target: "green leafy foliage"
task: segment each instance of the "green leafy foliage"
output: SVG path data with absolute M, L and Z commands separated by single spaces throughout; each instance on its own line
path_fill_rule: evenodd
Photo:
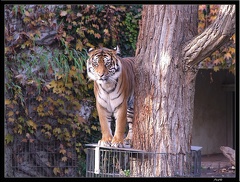
M 5 137 L 5 140 L 6 144 L 11 143 L 9 142 L 13 142 L 13 135 L 9 134 L 8 133 Z
M 66 149 L 73 146 L 78 154 L 79 162 L 79 169 L 82 175 L 85 175 L 85 160 L 84 143 L 96 143 L 100 138 L 100 129 L 95 106 L 95 99 L 93 95 L 93 82 L 88 82 L 85 63 L 88 57 L 86 51 L 90 47 L 96 47 L 100 46 L 113 47 L 117 45 L 121 47 L 123 55 L 134 55 L 138 31 L 138 21 L 141 17 L 141 6 L 125 5 L 62 5 L 53 7 L 46 5 L 6 5 L 5 10 L 6 19 L 5 30 L 5 91 L 6 95 L 5 100 L 5 121 L 7 129 L 5 136 L 5 143 L 9 145 L 13 142 L 15 137 L 21 138 L 23 142 L 38 140 L 58 140 L 62 143 L 58 149 L 61 156 L 61 162 L 67 162 L 71 156 Z M 90 118 L 86 119 L 80 112 L 82 108 L 87 106 L 91 109 Z M 54 175 L 59 176 L 69 172 L 56 167 L 53 170 Z M 17 26 L 13 26 L 14 22 L 17 22 Z
M 138 22 L 141 18 L 141 5 L 66 5 L 63 9 L 59 9 L 57 14 L 59 14 L 59 20 L 62 24 L 62 34 L 59 34 L 58 39 L 61 39 L 67 47 L 71 41 L 75 46 L 76 50 L 81 50 L 85 48 L 94 47 L 99 47 L 103 46 L 108 47 L 114 47 L 118 44 L 121 48 L 121 51 L 123 55 L 133 56 L 135 52 L 135 47 L 137 39 L 139 27 Z

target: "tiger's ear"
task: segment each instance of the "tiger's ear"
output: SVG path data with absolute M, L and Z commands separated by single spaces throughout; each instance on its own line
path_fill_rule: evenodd
M 118 46 L 114 48 L 116 54 L 119 55 L 121 54 L 119 46 Z
M 93 48 L 89 48 L 87 53 L 88 53 L 89 56 L 93 55 L 91 54 L 93 50 L 96 50 Z

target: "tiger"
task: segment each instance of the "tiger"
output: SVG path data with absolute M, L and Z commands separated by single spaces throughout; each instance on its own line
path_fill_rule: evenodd
M 127 57 L 123 58 L 119 56 L 120 54 L 120 50 L 118 46 L 113 49 L 109 49 L 104 47 L 95 49 L 91 47 L 88 51 L 87 68 L 87 74 L 90 80 L 94 80 L 94 93 L 96 100 L 96 106 L 99 118 L 101 129 L 102 138 L 98 141 L 98 145 L 107 147 L 124 148 L 125 145 L 132 145 L 132 129 L 134 109 L 134 86 L 135 82 L 134 75 L 134 57 Z M 115 120 L 115 131 L 113 136 L 111 129 L 111 122 L 113 117 Z M 128 123 L 128 133 L 125 139 L 124 138 L 125 130 Z

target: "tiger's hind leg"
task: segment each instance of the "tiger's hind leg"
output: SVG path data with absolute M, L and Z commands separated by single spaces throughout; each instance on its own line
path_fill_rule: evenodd
M 128 129 L 128 133 L 125 139 L 124 140 L 124 144 L 126 145 L 130 145 L 131 148 L 132 146 L 132 140 L 133 134 L 132 127 L 133 123 L 134 111 L 134 94 L 132 93 L 128 100 L 127 105 L 127 117 Z
M 128 145 L 132 146 L 132 139 L 133 133 L 132 128 L 133 120 L 133 116 L 134 112 L 132 107 L 130 108 L 128 108 L 127 111 L 127 119 L 128 129 L 128 133 L 125 139 L 124 140 L 124 145 Z

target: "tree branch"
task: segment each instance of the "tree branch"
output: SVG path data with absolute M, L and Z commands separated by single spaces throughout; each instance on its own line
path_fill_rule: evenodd
M 229 40 L 231 36 L 235 33 L 235 5 L 221 5 L 218 17 L 217 18 L 208 28 L 199 35 L 198 35 L 188 42 L 186 46 L 184 46 L 182 50 L 183 60 L 189 68 L 197 64 L 209 56 L 220 47 Z

